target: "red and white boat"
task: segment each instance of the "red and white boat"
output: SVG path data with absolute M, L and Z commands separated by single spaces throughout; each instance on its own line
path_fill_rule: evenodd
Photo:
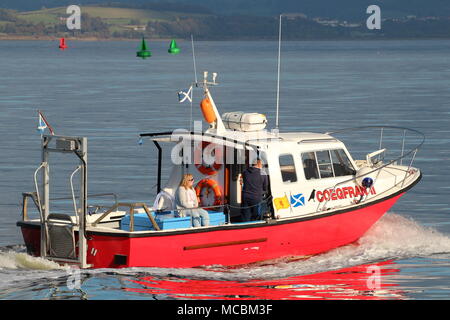
M 239 265 L 281 258 L 301 259 L 355 242 L 392 207 L 394 203 L 421 179 L 421 171 L 411 165 L 424 139 L 421 133 L 411 129 L 390 127 L 356 128 L 367 141 L 366 129 L 375 129 L 380 138 L 377 150 L 366 155 L 365 159 L 353 159 L 343 142 L 335 137 L 340 133 L 281 132 L 277 130 L 267 131 L 265 115 L 234 112 L 220 115 L 211 95 L 210 86 L 216 82 L 209 82 L 205 72 L 203 82 L 199 84 L 205 94 L 201 106 L 205 120 L 209 125 L 208 130 L 178 130 L 160 133 L 144 133 L 139 136 L 153 140 L 158 152 L 158 197 L 152 204 L 116 202 L 109 208 L 87 204 L 93 197 L 87 194 L 87 138 L 44 135 L 42 141 L 42 162 L 35 174 L 35 192 L 24 194 L 23 218 L 16 224 L 21 228 L 28 253 L 62 263 L 75 264 L 82 268 L 165 267 L 192 267 L 212 265 Z M 263 159 L 269 180 L 268 196 L 261 207 L 262 220 L 240 222 L 241 191 L 240 174 L 257 157 Z M 81 163 L 70 176 L 74 212 L 56 213 L 52 211 L 49 184 L 50 153 L 75 154 Z M 174 195 L 184 173 L 191 173 L 198 182 L 196 189 L 202 206 L 208 208 L 212 225 L 193 228 L 189 217 L 178 217 L 173 201 Z M 383 133 L 397 129 L 401 153 L 390 161 L 379 159 L 387 152 L 383 145 Z M 171 177 L 162 182 L 162 156 L 164 149 L 171 152 Z M 413 134 L 418 137 L 418 143 L 405 151 L 405 137 Z M 29 218 L 28 199 L 33 199 L 37 209 L 38 218 Z M 73 179 L 76 172 L 81 175 L 78 197 L 74 194 Z

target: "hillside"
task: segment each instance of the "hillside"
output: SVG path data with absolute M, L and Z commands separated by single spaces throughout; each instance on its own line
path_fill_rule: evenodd
M 176 19 L 186 14 L 179 12 L 171 12 L 140 9 L 109 7 L 95 6 L 82 6 L 82 13 L 94 17 L 99 17 L 105 22 L 112 25 L 126 25 L 134 21 L 138 21 L 143 24 L 145 24 L 151 21 L 168 21 Z M 29 22 L 36 23 L 42 22 L 45 23 L 58 23 L 61 17 L 66 17 L 66 7 L 59 7 L 57 8 L 45 9 L 27 12 L 19 12 L 17 16 Z M 200 17 L 204 14 L 188 14 L 193 17 Z
M 125 8 L 90 6 L 82 6 L 82 17 L 84 28 L 87 28 L 86 32 L 107 32 L 110 36 L 135 37 L 133 31 L 146 31 L 148 23 L 169 23 L 183 18 L 186 14 L 178 12 L 171 12 L 140 9 Z M 29 23 L 36 24 L 40 24 L 50 28 L 54 26 L 64 26 L 67 15 L 65 7 L 61 7 L 27 12 L 18 12 L 17 17 Z M 189 14 L 189 17 L 199 19 L 205 16 L 204 14 Z M 96 29 L 92 31 L 92 25 L 88 22 L 97 21 L 98 25 Z
M 135 39 L 144 36 L 154 39 L 163 38 L 180 38 L 189 39 L 192 33 L 198 40 L 249 40 L 277 39 L 278 33 L 278 17 L 247 15 L 222 15 L 209 13 L 206 9 L 203 13 L 181 12 L 174 11 L 177 7 L 164 5 L 158 9 L 165 8 L 171 10 L 158 10 L 117 7 L 93 6 L 82 6 L 82 28 L 78 31 L 68 31 L 66 25 L 66 7 L 62 7 L 22 12 L 0 9 L 0 37 L 4 39 L 29 37 L 40 38 L 70 36 L 80 38 L 118 39 Z M 310 18 L 303 14 L 288 14 L 283 21 L 283 39 L 288 40 L 360 39 L 434 38 L 450 38 L 450 19 L 435 17 L 414 17 L 383 19 L 381 30 L 368 30 L 365 21 L 367 15 L 357 22 L 349 22 L 344 20 L 323 18 Z M 196 7 L 186 6 L 188 11 Z
M 150 7 L 163 8 L 167 11 L 175 11 L 180 7 L 182 12 L 205 12 L 205 10 L 218 15 L 241 15 L 264 16 L 275 16 L 281 13 L 303 13 L 312 18 L 318 17 L 351 21 L 359 21 L 365 18 L 365 8 L 373 4 L 379 5 L 385 18 L 401 18 L 411 15 L 422 17 L 432 16 L 439 17 L 450 17 L 450 1 L 446 0 L 333 0 L 216 0 L 79 0 L 75 2 L 71 0 L 2 0 L 0 6 L 2 8 L 23 11 L 39 10 L 43 7 L 50 8 L 67 6 L 71 4 L 76 4 L 82 6 L 104 3 L 113 3 L 109 6 L 124 6 L 140 8 Z

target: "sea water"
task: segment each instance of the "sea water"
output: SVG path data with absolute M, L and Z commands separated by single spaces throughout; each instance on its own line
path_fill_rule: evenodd
M 188 269 L 145 268 L 77 270 L 27 255 L 19 229 L 15 225 L 20 218 L 22 192 L 34 191 L 33 173 L 40 164 L 40 135 L 37 131 L 37 109 L 42 110 L 57 134 L 89 137 L 89 193 L 116 193 L 121 201 L 145 201 L 151 204 L 156 192 L 156 151 L 152 143 L 138 144 L 138 133 L 164 131 L 190 127 L 191 107 L 189 103 L 178 104 L 177 92 L 190 86 L 195 77 L 190 42 L 179 42 L 182 52 L 174 57 L 166 52 L 169 43 L 149 41 L 153 56 L 145 61 L 135 57 L 139 42 L 68 42 L 69 49 L 60 52 L 57 41 L 0 41 L 0 299 L 255 299 L 449 299 L 450 295 L 450 160 L 450 41 L 431 40 L 427 41 L 346 41 L 282 42 L 280 106 L 280 131 L 306 131 L 323 132 L 355 126 L 389 125 L 413 128 L 425 134 L 427 140 L 414 159 L 414 165 L 423 171 L 423 179 L 356 243 L 305 260 L 285 259 L 238 268 L 216 266 Z M 277 53 L 277 42 L 195 42 L 197 78 L 206 70 L 218 73 L 218 86 L 211 90 L 221 112 L 243 111 L 265 113 L 272 128 L 275 122 Z M 70 197 L 69 175 L 76 168 L 77 160 L 53 154 L 55 160 L 65 164 L 53 174 L 52 197 Z M 200 90 L 194 90 L 193 119 L 201 119 L 198 103 L 202 97 Z M 364 145 L 366 137 L 352 143 Z M 71 207 L 69 200 L 59 205 Z

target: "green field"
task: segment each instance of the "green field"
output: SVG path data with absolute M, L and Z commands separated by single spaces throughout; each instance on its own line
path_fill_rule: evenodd
M 150 21 L 173 21 L 182 16 L 200 17 L 204 15 L 200 14 L 188 14 L 177 12 L 171 12 L 135 9 L 106 7 L 86 6 L 81 6 L 81 12 L 87 14 L 92 17 L 98 17 L 113 27 L 124 26 L 132 24 L 146 24 Z M 47 9 L 19 13 L 18 16 L 23 19 L 32 23 L 55 24 L 65 20 L 59 18 L 67 18 L 66 7 Z

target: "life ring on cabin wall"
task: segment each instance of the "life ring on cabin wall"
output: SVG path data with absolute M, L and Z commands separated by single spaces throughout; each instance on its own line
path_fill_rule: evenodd
M 203 179 L 198 182 L 198 183 L 195 188 L 196 193 L 200 207 L 206 205 L 203 203 L 201 198 L 203 189 L 206 189 L 207 195 L 210 189 L 214 192 L 214 204 L 212 205 L 221 205 L 222 203 L 222 191 L 219 185 L 215 180 L 211 179 Z
M 204 149 L 208 147 L 211 143 L 206 141 L 202 141 L 197 147 L 194 152 L 194 160 L 197 161 L 197 159 L 202 159 L 202 163 L 201 164 L 197 163 L 195 165 L 198 171 L 205 175 L 212 175 L 217 174 L 218 170 L 222 167 L 222 164 L 214 162 L 212 165 L 208 165 L 203 162 L 203 153 Z M 219 150 L 215 149 L 215 153 Z M 201 144 L 201 149 L 200 147 Z

